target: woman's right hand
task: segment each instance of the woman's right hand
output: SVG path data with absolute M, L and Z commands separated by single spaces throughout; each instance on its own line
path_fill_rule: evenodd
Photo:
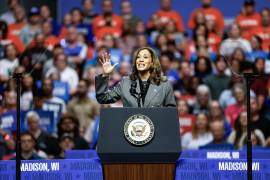
M 98 59 L 99 59 L 99 60 L 102 65 L 103 71 L 103 75 L 107 75 L 106 76 L 110 74 L 114 69 L 114 67 L 119 63 L 115 63 L 113 66 L 111 63 L 110 56 L 111 55 L 106 52 L 101 52 L 101 53 Z

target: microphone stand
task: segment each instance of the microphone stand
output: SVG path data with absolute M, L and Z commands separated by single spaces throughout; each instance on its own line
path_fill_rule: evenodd
M 245 73 L 243 74 L 244 76 L 246 88 L 247 99 L 246 103 L 247 109 L 247 164 L 248 180 L 252 180 L 252 150 L 251 133 L 251 128 L 252 130 L 251 122 L 252 124 L 251 119 L 250 102 L 250 93 L 251 79 L 255 77 L 255 75 L 251 73 Z
M 246 101 L 247 113 L 247 150 L 246 148 L 247 156 L 247 178 L 248 180 L 252 180 L 252 143 L 251 139 L 252 123 L 251 119 L 250 102 L 250 97 L 251 83 L 252 79 L 256 78 L 257 77 L 262 77 L 265 75 L 260 75 L 252 73 L 247 73 L 239 74 L 233 71 L 233 70 L 230 63 L 226 60 L 228 60 L 226 56 L 222 55 L 230 70 L 233 74 L 234 75 L 238 77 L 244 78 L 245 82 L 247 99 Z
M 138 107 L 142 107 L 141 106 L 140 100 L 141 98 L 140 94 L 136 92 L 137 93 L 131 93 L 131 95 L 135 98 L 136 98 L 138 105 Z
M 16 133 L 17 138 L 16 136 L 16 180 L 20 180 L 21 178 L 21 172 L 20 168 L 21 162 L 21 142 L 20 135 L 21 137 L 20 126 L 20 113 L 21 109 L 20 104 L 21 84 L 21 82 L 23 74 L 21 73 L 16 73 L 14 76 L 14 77 L 16 80 L 16 85 L 17 100 L 16 111 L 17 115 L 16 119 L 17 123 L 16 121 L 17 128 Z
M 138 107 L 141 107 L 140 98 L 141 100 L 141 93 L 138 93 L 136 90 L 137 85 L 136 81 L 133 81 L 131 85 L 130 92 L 130 93 L 137 101 Z
M 250 92 L 251 88 L 250 88 L 252 80 L 253 79 L 257 77 L 264 77 L 264 75 L 260 75 L 252 73 L 243 73 L 243 76 L 245 80 L 246 89 L 247 93 L 247 99 L 246 103 L 247 109 L 247 167 L 248 175 L 247 173 L 248 180 L 252 180 L 252 144 L 251 137 L 252 127 L 251 114 L 252 116 L 250 109 Z
M 25 75 L 22 73 L 15 73 L 12 78 L 16 79 L 16 90 L 17 96 L 16 113 L 17 117 L 16 118 L 16 127 L 17 125 L 16 132 L 16 169 L 16 180 L 21 180 L 21 172 L 20 168 L 21 162 L 21 142 L 20 135 L 21 137 L 20 126 L 21 125 L 20 118 L 20 114 L 21 108 L 20 103 L 21 87 L 21 83 L 22 77 Z M 28 74 L 29 75 L 31 75 L 35 68 L 35 67 L 40 61 L 39 59 L 49 50 L 46 48 L 43 53 L 38 56 L 37 61 L 33 64 L 33 68 L 32 69 Z

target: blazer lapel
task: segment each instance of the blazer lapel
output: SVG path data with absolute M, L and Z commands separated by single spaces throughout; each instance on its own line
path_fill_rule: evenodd
M 151 82 L 148 89 L 145 99 L 144 107 L 148 107 L 151 102 L 152 99 L 156 96 L 159 91 L 160 86 L 158 86 L 154 84 Z

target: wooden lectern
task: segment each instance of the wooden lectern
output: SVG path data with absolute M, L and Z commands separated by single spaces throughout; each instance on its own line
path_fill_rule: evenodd
M 101 110 L 101 116 L 99 130 L 99 139 L 97 147 L 97 151 L 102 163 L 103 169 L 103 176 L 105 180 L 171 180 L 175 179 L 176 162 L 180 155 L 181 150 L 178 115 L 176 108 L 105 108 Z M 154 134 L 152 139 L 147 143 L 143 145 L 135 145 L 126 138 L 125 133 L 125 126 L 129 120 L 138 115 L 147 117 L 152 121 L 154 128 Z

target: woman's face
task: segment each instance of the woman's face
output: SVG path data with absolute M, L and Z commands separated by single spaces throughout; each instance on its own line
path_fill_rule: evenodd
M 211 31 L 215 30 L 216 27 L 215 22 L 214 20 L 210 19 L 206 21 L 206 25 L 208 30 Z
M 253 36 L 250 41 L 252 49 L 255 50 L 259 49 L 260 45 L 258 39 L 257 41 L 256 37 Z
M 66 14 L 64 17 L 64 25 L 70 25 L 72 22 L 72 18 L 70 14 Z
M 175 24 L 172 20 L 168 22 L 166 26 L 166 29 L 167 33 L 173 33 L 177 31 L 176 29 L 176 25 Z
M 82 18 L 81 13 L 78 11 L 73 11 L 71 15 L 72 17 L 72 22 L 76 24 L 76 23 L 80 23 Z
M 44 24 L 43 22 L 42 29 L 43 33 L 46 35 L 47 35 L 51 34 L 52 30 L 52 27 L 50 23 L 49 22 L 45 22 Z
M 199 114 L 197 117 L 196 122 L 197 128 L 200 129 L 206 129 L 207 124 L 208 120 L 205 114 Z
M 235 97 L 237 102 L 243 102 L 245 98 L 245 91 L 244 93 L 243 89 L 239 88 L 235 88 L 234 93 Z
M 193 78 L 192 76 L 191 83 L 191 87 L 195 92 L 200 83 L 198 78 L 194 76 Z
M 234 59 L 235 60 L 232 60 L 231 64 L 232 62 L 232 67 L 233 71 L 238 72 L 240 71 L 240 65 L 239 61 Z
M 251 141 L 253 146 L 258 145 L 258 141 L 254 133 L 251 133 Z
M 202 35 L 198 35 L 197 42 L 196 41 L 197 46 L 202 46 L 207 47 L 207 42 L 204 36 Z
M 144 33 L 145 31 L 145 26 L 143 21 L 139 21 L 136 25 L 135 29 L 136 27 L 136 32 L 139 33 Z
M 180 115 L 183 115 L 188 114 L 188 107 L 185 101 L 183 100 L 179 100 L 178 103 L 178 111 Z
M 59 145 L 62 150 L 69 150 L 74 148 L 75 146 L 74 141 L 72 141 L 72 140 L 68 138 L 64 138 L 64 139 L 60 141 Z
M 199 59 L 198 62 L 199 60 L 198 64 L 198 68 L 199 72 L 205 72 L 207 68 L 206 61 L 205 59 Z
M 157 41 L 157 45 L 161 45 L 159 46 L 166 44 L 167 44 L 167 39 L 165 35 L 161 34 L 161 35 L 156 38 L 158 38 Z
M 196 35 L 199 35 L 204 36 L 206 34 L 206 30 L 205 26 L 202 26 L 202 25 L 198 27 L 196 31 Z
M 138 35 L 137 38 L 137 44 L 139 47 L 143 47 L 148 45 L 147 38 L 143 35 Z
M 50 17 L 50 8 L 49 10 L 48 6 L 42 6 L 40 10 L 40 13 L 43 18 L 47 18 Z
M 30 76 L 24 76 L 23 81 L 23 85 L 26 87 L 32 87 L 33 83 L 33 78 Z
M 265 66 L 264 59 L 259 59 L 259 61 L 258 59 L 255 65 L 256 69 L 259 73 L 264 73 Z
M 239 61 L 244 61 L 245 57 L 245 56 L 241 50 L 239 49 L 235 50 L 235 52 L 233 58 Z
M 61 125 L 61 128 L 66 132 L 70 132 L 74 130 L 75 126 L 75 125 L 71 119 L 67 118 L 65 119 L 64 119 Z
M 230 34 L 231 32 L 231 37 L 234 38 L 238 38 L 240 35 L 240 31 L 237 25 L 234 25 L 232 26 L 230 32 L 231 30 Z
M 203 13 L 202 12 L 198 12 L 196 15 L 195 20 L 197 24 L 204 24 L 205 22 L 205 17 Z
M 239 118 L 240 122 L 240 123 L 242 127 L 246 127 L 247 125 L 247 113 L 246 112 L 242 112 L 240 115 L 240 120 Z
M 15 8 L 13 12 L 14 12 L 15 19 L 20 21 L 24 19 L 25 15 L 25 11 L 22 7 L 19 6 L 15 7 Z
M 137 70 L 142 72 L 144 71 L 148 71 L 152 64 L 153 64 L 153 60 L 150 51 L 146 49 L 142 49 L 142 51 L 141 49 L 137 55 L 136 60 L 136 66 Z

